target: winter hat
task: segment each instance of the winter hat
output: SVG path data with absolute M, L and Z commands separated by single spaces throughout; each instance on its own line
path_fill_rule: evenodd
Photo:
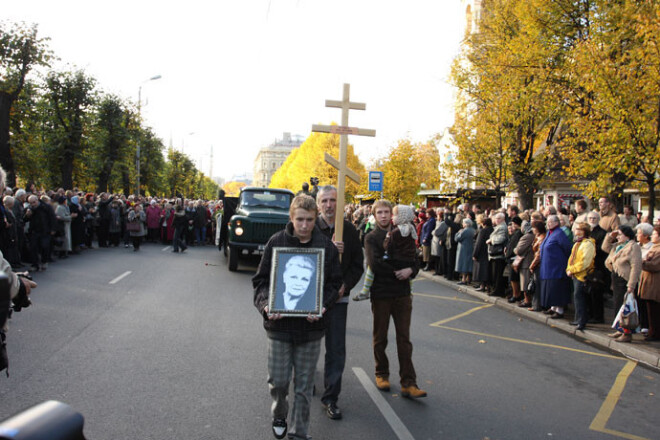
M 522 219 L 520 217 L 516 216 L 511 219 L 511 220 L 513 223 L 519 226 L 523 225 L 522 224 Z

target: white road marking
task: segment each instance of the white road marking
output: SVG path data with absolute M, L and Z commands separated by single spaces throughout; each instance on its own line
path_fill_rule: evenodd
M 358 379 L 361 383 L 396 435 L 399 440 L 414 440 L 414 438 L 403 423 L 399 418 L 383 396 L 381 391 L 378 390 L 364 370 L 357 367 L 353 367 L 353 370 Z
M 165 251 L 171 250 L 172 248 L 172 246 L 168 246 L 162 249 L 163 253 Z
M 115 284 L 124 278 L 132 273 L 132 271 L 127 271 L 109 282 L 109 284 Z

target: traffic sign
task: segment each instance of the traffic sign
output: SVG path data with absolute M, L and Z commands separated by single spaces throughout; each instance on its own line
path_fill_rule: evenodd
M 368 187 L 369 191 L 379 192 L 383 192 L 383 172 L 379 171 L 369 171 L 369 185 Z

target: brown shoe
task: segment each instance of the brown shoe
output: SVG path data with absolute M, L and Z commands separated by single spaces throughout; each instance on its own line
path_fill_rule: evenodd
M 376 376 L 376 386 L 379 390 L 384 391 L 389 391 L 390 389 L 390 383 L 388 379 L 389 378 Z
M 615 339 L 614 338 L 615 342 L 630 343 L 632 342 L 632 334 L 620 334 L 622 335 Z
M 403 397 L 416 398 L 426 397 L 427 393 L 425 391 L 421 390 L 415 385 L 412 385 L 408 387 L 402 387 L 401 390 L 401 394 Z
M 617 338 L 623 334 L 623 333 L 616 331 L 616 332 L 606 335 L 611 338 Z

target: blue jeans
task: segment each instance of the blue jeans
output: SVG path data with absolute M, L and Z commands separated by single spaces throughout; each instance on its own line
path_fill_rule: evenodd
M 326 312 L 325 318 L 328 324 L 325 333 L 325 349 L 324 386 L 325 390 L 320 400 L 325 404 L 336 403 L 341 390 L 342 375 L 345 367 L 346 353 L 345 345 L 346 335 L 347 309 L 348 303 L 336 303 L 330 310 Z
M 199 244 L 204 244 L 206 240 L 206 226 L 202 227 L 197 227 L 195 228 L 196 242 Z
M 583 328 L 586 324 L 588 319 L 587 304 L 587 286 L 585 282 L 580 281 L 576 278 L 573 278 L 573 285 L 574 289 L 573 293 L 574 297 L 575 315 L 575 321 L 577 321 L 579 328 Z

